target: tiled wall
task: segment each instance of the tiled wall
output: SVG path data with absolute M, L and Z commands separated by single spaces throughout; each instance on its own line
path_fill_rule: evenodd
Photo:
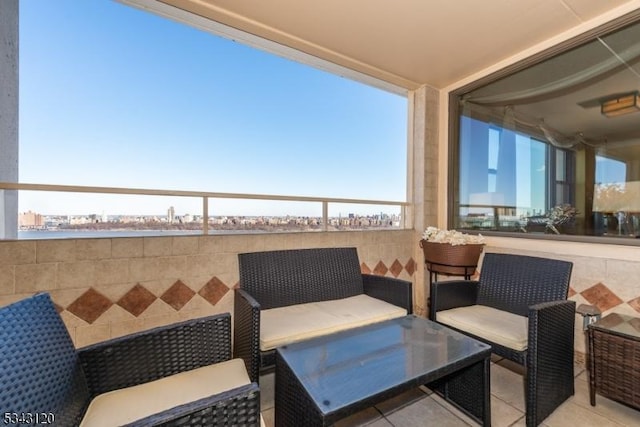
M 243 252 L 314 247 L 357 246 L 362 271 L 414 281 L 414 311 L 420 315 L 426 315 L 424 266 L 414 230 L 400 231 L 305 233 L 245 235 L 18 241 L 0 242 L 0 306 L 40 291 L 50 292 L 77 346 L 82 346 L 114 337 L 182 320 L 226 311 L 233 312 L 233 288 L 238 283 L 237 254 Z M 534 250 L 493 245 L 489 242 L 484 252 L 507 252 L 569 260 L 574 263 L 569 297 L 579 305 L 583 303 L 597 306 L 605 314 L 616 312 L 640 316 L 640 264 L 633 253 L 625 258 L 551 253 L 538 248 Z M 583 362 L 586 349 L 581 317 L 576 316 L 576 355 L 578 362 Z
M 412 231 L 389 231 L 271 234 L 247 235 L 156 237 L 23 241 L 0 241 L 0 306 L 40 291 L 49 291 L 77 347 L 161 325 L 220 312 L 233 312 L 233 288 L 238 282 L 237 254 L 243 252 L 316 247 L 357 246 L 363 272 L 413 280 L 418 266 L 414 260 L 414 244 Z M 421 288 L 415 298 L 417 313 L 425 313 Z

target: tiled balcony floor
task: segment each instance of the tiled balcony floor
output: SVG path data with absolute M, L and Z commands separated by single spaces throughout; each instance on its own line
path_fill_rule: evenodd
M 421 387 L 367 409 L 337 423 L 337 427 L 365 426 L 376 427 L 409 427 L 430 425 L 447 427 L 460 426 L 478 426 L 475 422 L 425 388 Z M 582 367 L 576 367 L 575 394 L 544 421 L 541 426 L 558 427 L 574 426 L 589 427 L 599 427 L 640 426 L 640 411 L 634 409 L 597 395 L 595 408 L 589 404 L 588 374 Z M 492 426 L 502 427 L 511 426 L 525 426 L 524 411 L 524 387 L 520 367 L 508 361 L 495 358 L 491 366 Z M 274 426 L 274 378 L 272 373 L 260 378 L 262 413 L 267 427 Z

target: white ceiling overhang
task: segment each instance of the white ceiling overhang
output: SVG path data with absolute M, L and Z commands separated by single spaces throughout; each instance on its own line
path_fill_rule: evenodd
M 315 58 L 407 90 L 412 90 L 424 85 L 440 89 L 446 87 L 603 15 L 619 15 L 640 6 L 637 0 L 414 0 L 328 0 L 320 1 L 296 0 L 161 0 L 161 2 L 205 19 L 265 40 L 273 46 L 280 46 L 306 56 L 303 63 Z M 149 0 L 123 0 L 139 5 Z

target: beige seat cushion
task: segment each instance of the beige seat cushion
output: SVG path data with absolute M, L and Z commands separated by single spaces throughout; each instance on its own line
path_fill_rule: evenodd
M 102 394 L 93 399 L 80 426 L 83 427 L 120 426 L 180 405 L 188 403 L 244 385 L 251 383 L 248 376 L 242 359 L 234 359 L 224 362 L 184 372 L 147 383 Z
M 367 295 L 363 294 L 347 298 L 287 306 L 261 311 L 260 330 L 260 350 L 265 351 L 294 342 L 335 332 L 403 316 L 408 313 L 405 309 Z
M 528 318 L 487 306 L 477 305 L 473 306 L 461 307 L 437 312 L 436 319 L 439 322 L 488 340 L 488 341 L 519 351 L 527 350 Z

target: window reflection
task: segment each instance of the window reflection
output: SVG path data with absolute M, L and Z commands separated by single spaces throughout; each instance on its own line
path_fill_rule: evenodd
M 640 235 L 640 109 L 631 108 L 618 115 L 603 114 L 602 105 L 623 94 L 640 93 L 640 24 L 633 24 L 596 38 L 513 74 L 459 95 L 458 100 L 459 112 L 457 149 L 452 150 L 457 155 L 452 215 L 453 226 L 459 229 L 537 234 L 635 237 Z

